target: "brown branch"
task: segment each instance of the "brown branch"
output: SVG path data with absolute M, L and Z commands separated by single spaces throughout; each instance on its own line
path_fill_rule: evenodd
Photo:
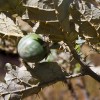
M 77 53 L 72 44 L 73 43 L 71 43 L 68 41 L 67 40 L 66 36 L 67 38 L 66 34 L 67 33 L 64 34 L 65 40 L 64 42 L 67 43 L 67 44 L 69 47 L 71 51 L 71 53 L 72 53 L 74 58 L 78 61 L 82 68 L 85 74 L 89 75 L 93 78 L 99 82 L 100 82 L 100 76 L 98 75 L 89 68 L 90 66 L 87 65 L 83 63 L 80 59 L 80 57 Z
M 72 80 L 65 80 L 65 84 L 67 84 L 69 90 L 70 90 L 72 96 L 75 100 L 79 100 L 78 99 L 77 95 L 73 87 L 73 85 L 71 81 Z

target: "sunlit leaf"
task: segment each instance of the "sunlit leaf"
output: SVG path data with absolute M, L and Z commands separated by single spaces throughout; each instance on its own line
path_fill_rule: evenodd
M 4 35 L 4 36 L 8 35 L 9 36 L 13 36 L 22 37 L 23 35 L 23 34 L 19 28 L 13 21 L 14 20 L 12 20 L 3 13 L 0 13 L 0 33 Z

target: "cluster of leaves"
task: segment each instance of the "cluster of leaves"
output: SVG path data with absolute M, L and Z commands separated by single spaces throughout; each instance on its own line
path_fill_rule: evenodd
M 100 5 L 99 7 L 100 1 L 90 0 L 38 0 L 21 0 L 23 1 L 17 0 L 1 0 L 0 3 L 0 34 L 1 32 L 0 37 L 2 39 L 7 39 L 4 41 L 9 41 L 9 38 L 14 41 L 13 45 L 11 46 L 15 48 L 19 39 L 30 32 L 34 32 L 38 34 L 40 34 L 47 35 L 52 42 L 58 42 L 62 41 L 67 45 L 70 50 L 74 57 L 85 70 L 86 67 L 87 72 L 84 74 L 88 74 L 99 81 L 100 81 L 100 77 L 95 75 L 90 69 L 88 69 L 86 64 L 82 63 L 79 56 L 74 48 L 76 45 L 76 41 L 78 38 L 78 36 L 82 37 L 85 41 L 94 46 L 95 49 L 100 50 Z M 58 63 L 51 63 L 47 62 L 49 63 L 40 63 L 33 68 L 33 69 L 28 65 L 24 65 L 26 66 L 20 68 L 16 67 L 12 68 L 12 65 L 7 66 L 7 72 L 5 77 L 6 85 L 5 83 L 1 83 L 1 90 L 0 88 L 1 97 L 0 99 L 2 100 L 5 98 L 9 99 L 18 98 L 16 99 L 26 96 L 27 92 L 28 91 L 32 93 L 36 93 L 41 90 L 39 88 L 43 87 L 42 83 L 46 84 L 55 80 L 58 81 L 58 80 L 62 80 L 65 78 L 70 78 L 73 76 L 68 75 L 68 77 L 65 77 L 66 75 L 60 68 L 57 64 Z M 38 77 L 38 81 L 37 79 L 33 79 L 33 76 Z M 34 82 L 30 83 L 35 80 L 36 84 L 34 85 L 33 86 Z M 79 74 L 77 75 L 82 75 L 83 73 Z
M 47 84 L 51 83 L 49 84 L 54 83 L 59 80 L 63 80 L 64 78 L 64 74 L 65 74 L 61 69 L 61 68 L 57 63 L 53 62 L 43 62 L 45 63 L 40 63 L 35 65 L 35 67 L 32 65 L 33 68 L 30 68 L 30 67 L 27 63 L 25 64 L 21 67 L 20 68 L 16 66 L 14 66 L 8 63 L 5 66 L 6 73 L 5 77 L 5 81 L 6 83 L 1 82 L 0 85 L 0 92 L 1 96 L 0 99 L 2 100 L 6 100 L 4 99 L 9 100 L 9 99 L 12 100 L 20 100 L 18 99 L 23 98 L 31 94 L 35 94 L 39 92 L 43 87 L 49 85 Z

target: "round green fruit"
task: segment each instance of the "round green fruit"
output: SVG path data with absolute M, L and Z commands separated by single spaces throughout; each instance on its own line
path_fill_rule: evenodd
M 46 57 L 48 49 L 47 51 L 46 43 L 38 36 L 40 35 L 34 34 L 30 34 L 25 36 L 19 41 L 18 46 L 18 51 L 19 55 L 24 61 L 31 62 L 38 62 L 42 60 Z

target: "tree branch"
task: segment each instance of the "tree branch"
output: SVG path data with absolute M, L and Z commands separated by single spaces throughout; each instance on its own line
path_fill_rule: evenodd
M 72 53 L 74 58 L 78 61 L 82 68 L 85 74 L 89 75 L 93 78 L 99 82 L 100 82 L 100 76 L 98 75 L 89 68 L 90 66 L 87 65 L 83 63 L 80 59 L 80 57 L 77 53 L 72 44 L 73 43 L 71 43 L 68 41 L 67 40 L 66 36 L 67 37 L 65 32 L 64 37 L 65 35 L 65 41 L 63 42 L 67 43 L 67 44 L 69 47 L 71 51 L 71 53 Z

